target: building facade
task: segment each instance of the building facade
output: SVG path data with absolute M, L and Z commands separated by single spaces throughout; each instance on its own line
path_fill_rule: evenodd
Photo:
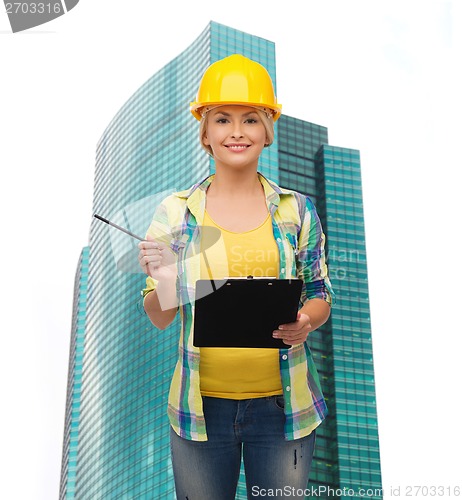
M 61 475 L 60 494 L 59 498 L 74 498 L 77 464 L 80 412 L 82 377 L 82 369 L 84 349 L 88 280 L 89 247 L 84 247 L 80 256 L 77 268 L 74 287 L 74 298 L 69 363 L 67 395 L 65 421 L 63 454 Z
M 70 367 L 69 376 L 60 499 L 166 499 L 175 498 L 170 459 L 166 400 L 171 376 L 177 355 L 178 319 L 164 332 L 156 331 L 142 310 L 139 293 L 145 281 L 136 264 L 137 242 L 96 220 L 91 225 L 89 246 L 85 251 L 85 272 L 80 264 L 76 282 L 85 284 L 85 301 L 74 301 L 79 321 L 73 323 Z M 381 483 L 370 322 L 359 153 L 353 150 L 328 146 L 327 128 L 283 115 L 276 124 L 275 144 L 263 151 L 259 171 L 282 186 L 308 194 L 315 202 L 327 236 L 330 271 L 338 299 L 328 323 L 310 336 L 312 351 L 318 367 L 330 415 L 319 429 L 310 487 L 326 498 L 342 497 L 341 488 L 374 489 L 378 492 L 368 498 L 379 499 Z M 198 140 L 198 123 L 190 116 L 188 104 L 193 100 L 202 74 L 211 63 L 233 53 L 240 53 L 263 64 L 276 83 L 275 43 L 211 22 L 192 45 L 149 79 L 125 104 L 110 123 L 98 143 L 94 192 L 94 212 L 110 219 L 137 234 L 144 235 L 156 205 L 166 194 L 189 186 L 213 172 L 213 161 L 203 151 Z M 241 480 L 236 498 L 246 498 L 245 483 Z

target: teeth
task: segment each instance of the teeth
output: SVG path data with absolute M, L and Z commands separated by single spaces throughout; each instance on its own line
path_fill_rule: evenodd
M 236 150 L 239 150 L 246 149 L 247 146 L 228 146 L 228 148 Z

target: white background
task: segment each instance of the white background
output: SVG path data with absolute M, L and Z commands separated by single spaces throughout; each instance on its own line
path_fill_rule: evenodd
M 171 2 L 103 0 L 81 1 L 71 12 L 56 20 L 22 33 L 12 34 L 5 12 L 0 13 L 0 57 L 1 272 L 2 308 L 0 361 L 2 480 L 0 484 L 0 498 L 50 500 L 58 497 L 73 293 L 74 274 L 81 248 L 88 243 L 96 143 L 113 116 L 141 84 L 193 42 L 211 20 L 276 42 L 278 97 L 286 114 L 329 127 L 330 144 L 360 149 L 361 154 L 382 470 L 385 495 L 405 497 L 406 486 L 462 486 L 460 414 L 460 252 L 461 108 L 462 13 L 459 1 L 259 1 L 226 3 L 209 1 Z M 412 498 L 427 498 L 412 489 Z M 452 498 L 454 492 L 446 489 L 444 498 Z

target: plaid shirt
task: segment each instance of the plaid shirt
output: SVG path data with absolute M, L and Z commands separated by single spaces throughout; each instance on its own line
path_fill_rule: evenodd
M 177 287 L 181 325 L 179 344 L 179 356 L 170 387 L 168 406 L 168 417 L 173 428 L 178 435 L 190 440 L 207 441 L 206 426 L 203 411 L 199 375 L 200 349 L 193 345 L 194 304 L 195 284 L 200 277 L 200 240 L 206 201 L 206 190 L 213 180 L 212 175 L 187 190 L 175 193 L 164 199 L 155 213 L 147 234 L 167 243 L 178 256 L 178 276 Z M 273 234 L 279 250 L 279 278 L 284 279 L 298 277 L 303 280 L 301 304 L 313 298 L 321 298 L 331 304 L 335 297 L 328 277 L 324 248 L 325 239 L 319 219 L 312 201 L 300 193 L 284 189 L 259 174 L 265 193 L 268 208 L 272 218 Z M 327 416 L 327 407 L 322 393 L 318 375 L 308 344 L 304 343 L 279 350 L 280 372 L 285 403 L 285 438 L 289 440 L 298 439 L 311 433 Z M 157 281 L 149 276 L 146 281 L 146 287 L 142 292 L 143 297 L 156 288 Z

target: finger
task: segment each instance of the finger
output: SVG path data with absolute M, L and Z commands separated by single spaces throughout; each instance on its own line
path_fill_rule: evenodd
M 293 346 L 294 345 L 302 344 L 306 339 L 305 338 L 301 338 L 299 339 L 295 339 L 290 341 L 286 340 L 283 339 L 284 344 Z
M 296 322 L 291 323 L 283 324 L 278 327 L 279 330 L 286 331 L 295 331 L 299 330 L 305 326 L 304 324 L 297 320 Z
M 145 255 L 144 261 L 147 263 L 151 263 L 157 265 L 161 265 L 162 261 L 162 256 L 160 255 L 147 255 L 146 257 Z
M 152 241 L 143 241 L 138 244 L 138 248 L 141 250 L 159 249 L 161 246 L 158 242 Z
M 298 344 L 303 342 L 307 339 L 308 335 L 308 332 L 304 331 L 305 332 L 301 332 L 297 335 L 293 335 L 287 336 L 282 337 L 283 342 L 287 344 L 291 344 L 293 345 Z
M 286 332 L 282 334 L 280 332 L 279 335 L 274 336 L 283 340 L 292 341 L 306 334 L 303 332 L 298 331 L 292 333 Z
M 148 256 L 160 256 L 161 252 L 157 246 L 153 246 L 151 245 L 155 245 L 152 243 L 150 243 L 151 246 L 147 247 L 140 247 L 140 251 L 138 254 L 138 259 L 141 263 L 142 258 Z
M 273 331 L 273 337 L 276 338 L 284 339 L 289 340 L 293 340 L 308 335 L 311 326 L 307 325 L 301 329 L 295 330 L 283 330 L 285 331 L 277 330 Z
M 310 323 L 310 319 L 308 315 L 298 312 L 297 315 L 297 320 L 294 322 L 280 325 L 278 328 L 281 330 L 301 330 L 301 329 L 306 327 L 307 326 L 311 326 Z
M 278 329 L 284 331 L 292 331 L 299 330 L 300 328 L 300 326 L 297 321 L 296 323 L 292 323 L 284 324 L 279 326 Z
M 161 241 L 157 240 L 153 237 L 149 235 L 146 236 L 146 241 L 140 243 L 145 243 L 145 248 L 154 248 L 162 250 L 169 248 L 167 244 Z
M 159 266 L 152 262 L 148 262 L 147 267 L 147 272 L 150 276 L 151 275 L 159 268 Z
M 151 264 L 157 267 L 159 267 L 162 261 L 162 257 L 160 255 L 154 256 L 143 255 L 139 260 L 140 264 L 143 268 Z
M 148 234 L 147 233 L 145 239 L 138 244 L 138 247 L 141 248 L 146 248 L 150 247 L 152 243 L 157 244 L 155 245 L 159 246 L 162 244 L 156 240 L 152 235 Z

